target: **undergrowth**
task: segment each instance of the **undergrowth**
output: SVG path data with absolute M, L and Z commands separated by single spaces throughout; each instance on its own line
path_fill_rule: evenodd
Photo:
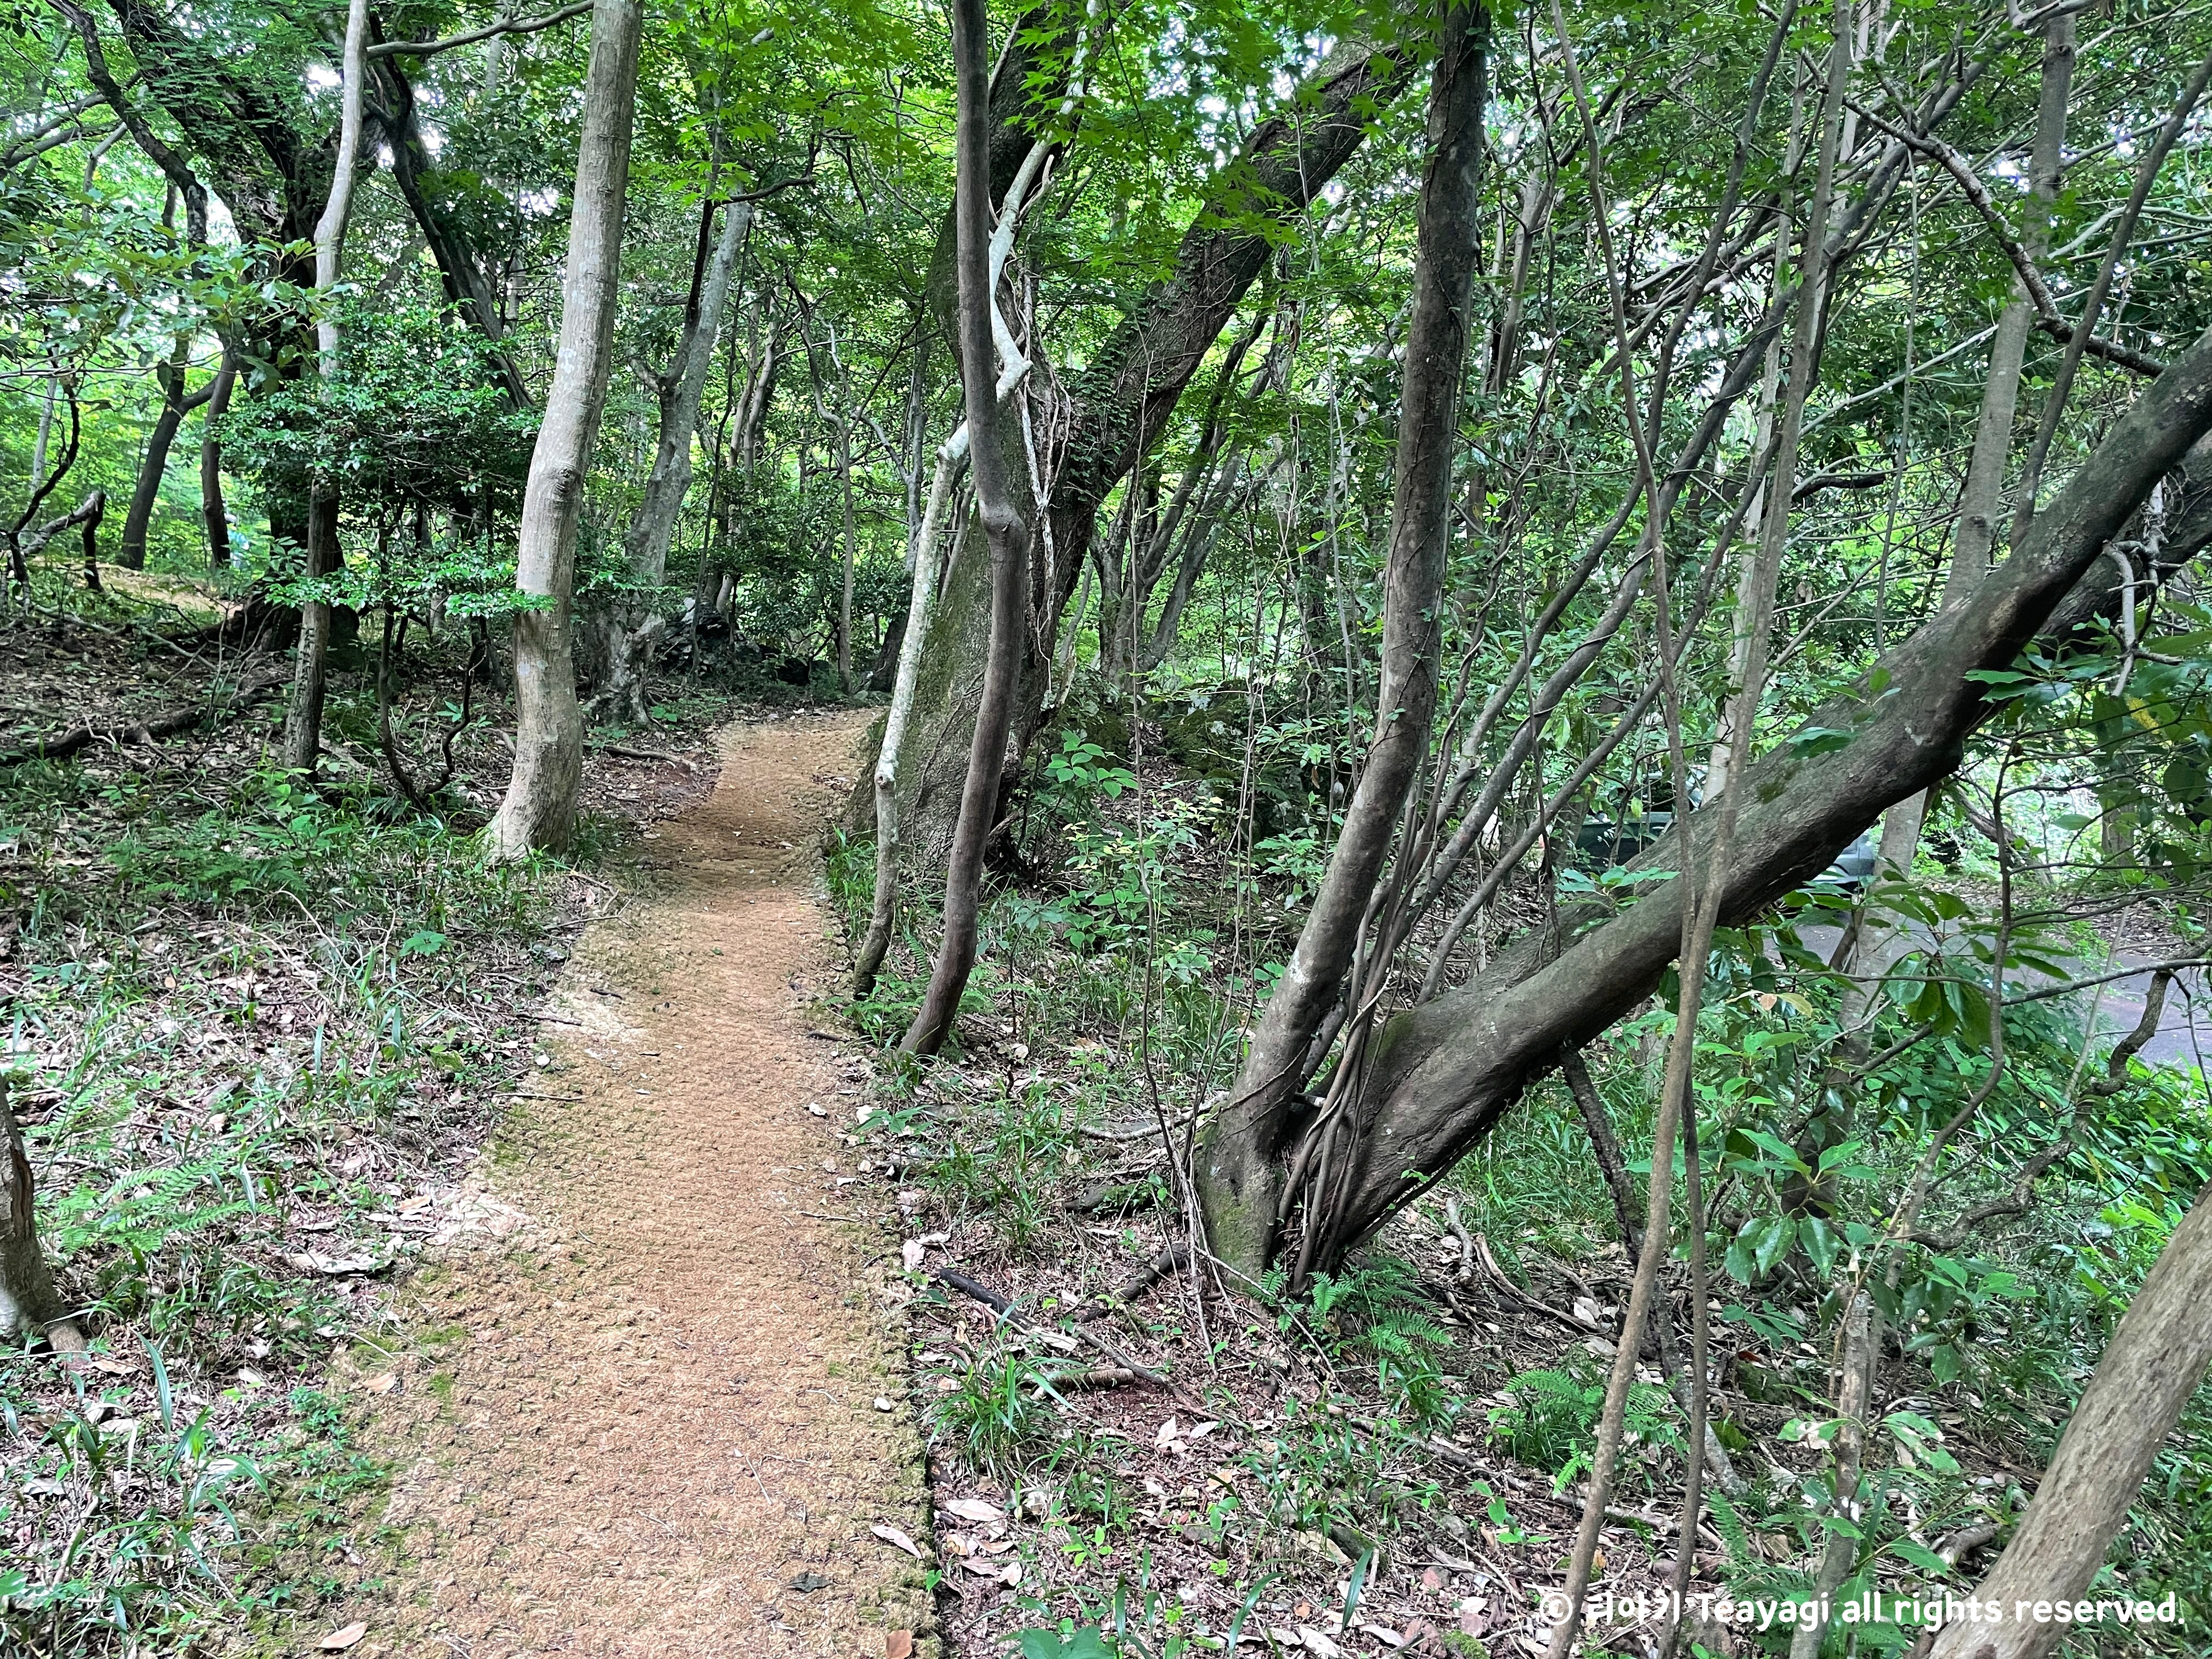
M 245 742 L 182 761 L 161 753 L 0 768 L 0 977 L 7 1054 L 61 1293 L 94 1345 L 89 1365 L 72 1374 L 25 1346 L 0 1358 L 0 1650 L 44 1656 L 184 1653 L 221 1629 L 234 1634 L 313 1612 L 357 1565 L 329 1557 L 340 1522 L 386 1479 L 348 1412 L 319 1382 L 330 1354 L 387 1319 L 379 1285 L 399 1245 L 371 1216 L 432 1181 L 453 1181 L 487 1132 L 531 1040 L 518 1018 L 562 957 L 560 871 L 544 863 L 490 871 L 453 823 L 404 809 L 360 771 L 335 764 L 313 788 L 260 761 L 252 731 Z
M 1200 1115 L 1234 1075 L 1245 1030 L 1285 955 L 1322 838 L 1293 821 L 1248 848 L 1224 799 L 1163 765 L 1142 781 L 1103 744 L 1071 733 L 1048 750 L 1012 818 L 1018 850 L 986 897 L 981 958 L 945 1057 L 926 1066 L 890 1051 L 918 1003 L 933 940 L 929 908 L 909 896 L 884 973 L 850 1017 L 884 1051 L 869 1138 L 947 1249 L 1022 1288 L 1019 1325 L 923 1285 L 919 1385 L 944 1483 L 981 1480 L 1060 1515 L 1085 1480 L 1107 1480 L 1128 1498 L 1101 1524 L 1046 1521 L 1024 1553 L 1024 1653 L 1212 1650 L 1223 1619 L 1140 1636 L 1096 1598 L 1167 1529 L 1194 1569 L 1257 1595 L 1274 1560 L 1340 1571 L 1368 1547 L 1469 1553 L 1478 1534 L 1541 1577 L 1557 1573 L 1593 1448 L 1629 1273 L 1613 1198 L 1564 1086 L 1540 1083 L 1437 1191 L 1334 1274 L 1224 1285 L 1202 1319 L 1181 1267 L 1142 1308 L 1113 1301 L 1114 1279 L 1188 1230 L 1178 1161 Z M 1877 1049 L 1917 1024 L 1933 1034 L 1877 1066 L 1854 1135 L 1805 1164 L 1792 1145 L 1835 1034 L 1837 986 L 1801 933 L 1834 908 L 1817 894 L 1717 943 L 1696 1069 L 1718 1382 L 1713 1428 L 1747 1486 L 1712 1497 L 1700 1580 L 1747 1595 L 1802 1593 L 1827 1538 L 1835 1286 L 1871 1242 L 1930 1132 L 1990 1073 L 1975 922 L 1954 918 L 1904 963 L 1873 1036 Z M 2078 1094 L 2089 1035 L 2066 1004 L 2008 1010 L 2004 1067 L 1936 1207 L 1954 1215 L 2001 1191 L 2014 1164 L 2068 1135 L 2030 1212 L 1945 1249 L 1916 1249 L 1881 1297 L 1893 1336 L 1847 1588 L 1967 1587 L 1978 1571 L 1936 1553 L 1944 1537 L 1987 1521 L 2008 1528 L 2125 1303 L 2212 1169 L 2212 1116 L 2194 1073 L 2134 1061 L 2114 1092 Z M 2131 1512 L 2103 1582 L 2194 1608 L 2212 1574 L 2212 1397 L 2200 1394 Z M 1099 1401 L 1051 1384 L 1066 1359 L 1032 1334 L 1077 1316 L 1115 1332 L 1237 1429 L 1237 1448 L 1203 1484 L 1173 1472 L 1194 1425 L 1180 1411 L 1146 1448 L 1137 1419 L 1171 1408 Z M 1672 1014 L 1662 994 L 1590 1054 L 1638 1193 Z M 1684 1414 L 1648 1350 L 1630 1390 L 1619 1502 L 1671 1507 L 1683 1475 Z M 839 836 L 828 860 L 831 895 L 857 933 L 870 906 L 873 849 Z M 1439 1214 L 1445 1200 L 1509 1283 L 1495 1293 Z M 1790 1211 L 1794 1181 L 1818 1181 L 1830 1200 L 1821 1214 Z M 1685 1326 L 1686 1241 L 1678 1235 L 1667 1280 Z M 2040 941 L 2022 934 L 2014 947 L 2047 953 L 2102 949 L 2083 937 Z M 2153 1650 L 2185 1652 L 2187 1635 L 2142 1632 Z M 1954 988 L 1939 1009 L 1923 988 L 1940 972 Z M 1672 1565 L 1663 1537 L 1644 1556 Z

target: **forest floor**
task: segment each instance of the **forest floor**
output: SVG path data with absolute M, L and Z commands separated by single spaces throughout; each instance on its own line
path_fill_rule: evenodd
M 820 827 L 861 726 L 842 714 L 765 720 L 729 729 L 720 781 L 708 799 L 657 831 L 642 889 L 583 933 L 550 1005 L 534 1085 L 493 1146 L 484 1184 L 520 1217 L 507 1236 L 415 1274 L 400 1343 L 356 1347 L 350 1389 L 373 1406 L 394 1480 L 380 1527 L 404 1535 L 390 1593 L 336 1618 L 368 1626 L 356 1654 L 580 1655 L 901 1654 L 932 1647 L 921 1566 L 895 1540 L 927 1534 L 921 1463 L 881 1286 L 898 1255 L 871 1208 L 883 1189 L 836 1171 L 838 1097 L 859 1093 L 808 1022 L 814 980 L 829 968 L 830 920 L 816 900 Z

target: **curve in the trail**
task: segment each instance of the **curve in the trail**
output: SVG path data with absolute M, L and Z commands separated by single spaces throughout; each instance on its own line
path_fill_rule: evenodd
M 921 1565 L 871 1531 L 876 1524 L 922 1536 L 927 1492 L 881 1287 L 896 1253 L 880 1232 L 830 1219 L 870 1204 L 824 1164 L 848 1159 L 831 1127 L 851 1113 L 829 1044 L 807 1037 L 805 977 L 827 970 L 829 921 L 817 897 L 818 838 L 860 728 L 851 716 L 775 720 L 732 729 L 719 783 L 708 799 L 661 830 L 652 886 L 585 933 L 548 1016 L 546 1056 L 485 1180 L 491 1196 L 525 1212 L 529 1224 L 495 1248 L 459 1254 L 416 1276 L 408 1358 L 370 1384 L 399 1466 L 386 1519 L 404 1531 L 400 1571 L 388 1599 L 354 1611 L 369 1626 L 355 1655 L 615 1656 L 715 1659 L 775 1655 L 867 1656 L 934 1651 Z

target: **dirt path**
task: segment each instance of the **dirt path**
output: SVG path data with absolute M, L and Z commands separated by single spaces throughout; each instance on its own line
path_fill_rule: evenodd
M 927 1507 L 920 1455 L 878 1289 L 895 1249 L 881 1235 L 823 1218 L 872 1205 L 866 1183 L 839 1188 L 824 1159 L 851 1168 L 834 1126 L 853 1115 L 830 1044 L 807 1037 L 803 977 L 827 971 L 828 919 L 814 897 L 819 834 L 861 725 L 837 715 L 775 720 L 732 730 L 718 787 L 647 849 L 665 862 L 651 890 L 586 932 L 568 968 L 534 1085 L 487 1181 L 491 1195 L 526 1212 L 528 1225 L 496 1248 L 460 1255 L 416 1276 L 413 1349 L 389 1374 L 364 1376 L 401 1449 L 388 1521 L 406 1529 L 395 1595 L 357 1613 L 370 1626 L 353 1653 L 499 1659 L 552 1654 L 702 1659 L 787 1654 L 865 1656 L 934 1651 L 920 1564 L 871 1534 L 876 1522 L 921 1536 Z

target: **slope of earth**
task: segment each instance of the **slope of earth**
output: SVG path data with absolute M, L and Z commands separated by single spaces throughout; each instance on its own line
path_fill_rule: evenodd
M 841 1085 L 828 1044 L 809 1039 L 807 978 L 825 970 L 828 921 L 814 898 L 819 835 L 860 727 L 845 715 L 774 720 L 732 729 L 713 795 L 659 832 L 655 882 L 584 934 L 549 1011 L 538 1073 L 481 1182 L 515 1216 L 504 1235 L 416 1275 L 408 1340 L 388 1355 L 361 1349 L 359 1389 L 374 1403 L 397 1474 L 384 1522 L 401 1533 L 390 1595 L 349 1612 L 355 1655 L 620 1656 L 881 1655 L 935 1651 L 921 1565 L 884 1536 L 922 1534 L 927 1519 L 919 1447 L 908 1416 L 881 1285 L 897 1258 L 833 1166 Z

